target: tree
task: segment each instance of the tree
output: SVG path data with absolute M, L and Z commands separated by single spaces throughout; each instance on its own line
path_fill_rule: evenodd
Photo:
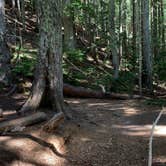
M 119 76 L 119 58 L 117 48 L 117 40 L 115 30 L 115 19 L 114 21 L 115 17 L 115 2 L 114 0 L 110 0 L 109 7 L 110 11 L 109 9 L 109 19 L 110 25 L 109 23 L 110 27 L 109 26 L 110 34 L 110 44 L 112 55 L 112 59 L 114 71 L 114 77 L 116 80 Z
M 37 3 L 37 7 L 40 25 L 39 26 L 39 31 L 40 29 L 39 36 L 40 36 L 38 56 L 36 68 L 35 78 L 31 95 L 20 111 L 24 113 L 25 111 L 30 110 L 35 110 L 41 105 L 42 101 L 46 103 L 48 98 L 49 98 L 50 103 L 54 111 L 61 112 L 65 111 L 64 110 L 63 91 L 63 85 L 62 62 L 62 34 L 61 30 L 62 26 L 61 21 L 62 16 L 61 11 L 61 0 L 38 0 Z
M 151 93 L 153 89 L 152 84 L 152 58 L 151 45 L 151 41 L 149 22 L 149 0 L 142 0 L 141 8 L 142 12 L 142 44 L 143 60 L 143 64 L 145 80 L 146 87 L 150 90 Z
M 0 0 L 0 83 L 2 83 L 4 85 L 10 85 L 11 81 L 11 69 L 10 65 L 11 55 L 9 49 L 7 45 L 6 38 L 6 28 L 5 17 L 5 13 L 4 4 L 5 6 L 4 0 Z
M 158 11 L 157 13 L 158 9 L 158 0 L 153 0 L 152 2 L 152 6 L 153 10 L 151 11 L 153 11 L 152 16 L 152 34 L 153 48 L 153 52 L 154 56 L 157 56 L 158 54 L 159 46 L 158 42 L 159 44 L 158 32 L 159 28 L 158 30 Z
M 69 9 L 67 8 L 70 7 L 71 3 L 71 0 L 63 0 L 63 3 L 65 11 L 63 18 L 64 34 L 64 46 L 66 50 L 72 49 L 71 50 L 75 48 L 75 43 L 74 28 L 74 22 L 73 24 L 74 18 L 74 11 L 72 11 Z

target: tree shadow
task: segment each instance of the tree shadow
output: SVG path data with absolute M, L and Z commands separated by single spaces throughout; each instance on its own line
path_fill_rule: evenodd
M 50 149 L 56 156 L 64 159 L 68 161 L 72 161 L 70 156 L 65 155 L 60 153 L 52 143 L 49 143 L 45 141 L 44 140 L 37 137 L 30 135 L 32 134 L 18 133 L 3 133 L 5 134 L 1 134 L 0 136 L 5 136 L 15 138 L 31 139 L 29 140 L 33 141 L 43 147 L 46 148 Z

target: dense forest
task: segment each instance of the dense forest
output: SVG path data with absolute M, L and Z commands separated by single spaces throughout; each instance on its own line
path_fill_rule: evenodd
M 152 161 L 152 141 L 156 131 L 164 130 L 165 124 L 162 118 L 159 128 L 155 129 L 160 117 L 164 118 L 164 110 L 160 108 L 166 105 L 166 1 L 162 0 L 35 0 L 0 0 L 0 138 L 0 152 L 4 153 L 0 159 L 0 165 L 7 166 L 18 160 L 22 166 L 27 164 L 53 166 L 67 165 L 86 166 L 94 165 L 101 166 L 112 166 L 116 165 L 125 166 L 152 166 L 152 162 L 158 166 L 165 165 L 166 154 L 158 154 L 163 151 L 162 147 L 158 144 L 156 148 L 155 161 Z M 34 159 L 25 153 L 25 160 L 22 159 L 20 152 L 14 148 L 5 143 L 7 150 L 3 146 L 4 142 L 3 137 L 9 137 L 15 140 L 23 138 L 36 142 L 41 146 L 48 148 L 57 156 L 57 164 L 55 161 L 42 163 L 43 158 Z M 112 151 L 107 148 L 101 151 L 103 158 L 97 145 L 104 142 L 101 149 L 105 148 L 107 138 L 117 141 L 111 143 Z M 57 146 L 53 143 L 58 140 L 63 146 L 62 154 L 56 150 Z M 163 133 L 159 133 L 156 143 L 160 141 L 165 146 L 165 141 L 160 138 Z M 36 154 L 37 150 L 27 142 L 27 147 Z M 46 137 L 56 137 L 51 143 Z M 148 136 L 151 142 L 148 143 L 146 132 L 150 132 Z M 85 140 L 83 144 L 76 142 L 80 139 Z M 135 152 L 130 149 L 135 142 Z M 43 154 L 42 148 L 36 147 Z M 87 147 L 92 149 L 86 152 Z M 139 135 L 131 137 L 134 133 Z M 151 126 L 156 119 L 151 131 Z M 96 141 L 96 147 L 92 144 Z

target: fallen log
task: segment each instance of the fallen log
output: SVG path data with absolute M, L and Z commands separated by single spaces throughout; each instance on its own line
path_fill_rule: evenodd
M 69 97 L 73 97 L 88 98 L 102 98 L 104 97 L 104 93 L 101 91 L 97 91 L 82 87 L 77 87 L 64 83 L 63 91 L 65 96 Z
M 106 93 L 108 92 L 104 93 L 103 91 L 99 91 L 86 88 L 82 87 L 77 87 L 64 83 L 63 91 L 64 95 L 64 96 L 69 97 L 87 98 L 91 98 L 104 99 L 118 99 L 123 100 L 132 99 L 130 98 L 135 99 L 139 99 L 142 97 L 138 95 L 133 95 L 131 96 L 127 94 L 111 93 Z
M 41 112 L 37 112 L 35 113 L 34 113 L 28 116 L 24 117 L 18 118 L 11 120 L 4 121 L 0 123 L 0 132 L 3 132 L 10 131 L 17 127 L 27 126 L 35 124 L 46 120 L 47 119 L 47 115 L 45 113 Z

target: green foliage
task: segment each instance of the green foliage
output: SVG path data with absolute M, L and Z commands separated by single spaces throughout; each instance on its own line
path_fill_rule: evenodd
M 166 99 L 162 99 L 161 98 L 157 99 L 149 99 L 145 101 L 145 104 L 149 105 L 160 106 L 161 107 L 166 106 Z
M 166 81 L 166 51 L 164 52 L 165 51 L 161 52 L 158 56 L 155 57 L 154 64 L 154 71 L 155 75 L 157 78 L 158 79 L 161 81 Z
M 19 49 L 19 48 L 16 47 L 16 52 L 14 54 L 12 62 L 13 62 L 13 66 L 14 66 L 12 70 L 13 74 L 13 75 L 18 76 L 20 76 L 24 78 L 27 77 L 32 77 L 33 75 L 33 73 L 36 61 L 36 50 L 31 50 L 24 48 Z
M 126 71 L 124 72 L 120 72 L 120 74 L 119 78 L 115 80 L 113 79 L 112 78 L 111 87 L 111 91 L 118 92 L 123 92 L 132 93 L 134 89 L 135 83 L 134 85 L 135 80 L 135 76 L 132 72 L 128 72 Z
M 80 62 L 86 59 L 84 58 L 86 57 L 83 51 L 78 49 L 73 49 L 75 50 L 69 50 L 65 52 L 66 58 L 67 58 L 73 61 L 80 61 Z

